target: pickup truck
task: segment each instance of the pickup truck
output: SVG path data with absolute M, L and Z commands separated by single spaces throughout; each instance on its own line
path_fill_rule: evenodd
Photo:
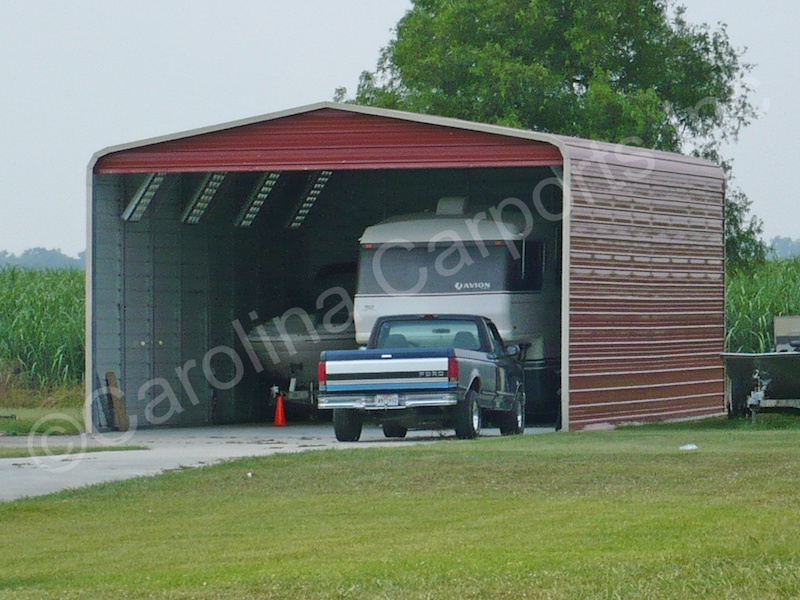
M 318 409 L 332 409 L 335 434 L 339 441 L 358 441 L 364 421 L 368 418 L 382 425 L 384 436 L 402 439 L 410 428 L 454 428 L 458 439 L 471 439 L 479 436 L 484 417 L 489 417 L 504 435 L 523 434 L 525 422 L 525 397 L 522 367 L 524 356 L 519 346 L 505 346 L 493 322 L 483 316 L 461 315 L 405 315 L 380 317 L 374 324 L 367 347 L 360 350 L 325 351 L 321 353 L 318 371 L 319 386 Z

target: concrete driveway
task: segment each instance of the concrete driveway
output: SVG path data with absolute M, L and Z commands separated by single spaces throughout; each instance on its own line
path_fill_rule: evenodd
M 152 429 L 133 432 L 75 436 L 32 436 L 0 437 L 0 448 L 16 447 L 27 450 L 33 445 L 42 456 L 32 457 L 0 459 L 0 502 L 26 497 L 42 495 L 104 482 L 157 474 L 169 470 L 202 466 L 236 458 L 332 448 L 364 448 L 381 446 L 400 447 L 410 444 L 430 442 L 443 439 L 444 435 L 437 431 L 410 432 L 403 440 L 387 440 L 378 427 L 366 427 L 358 443 L 337 443 L 331 424 L 295 425 L 276 427 L 265 425 L 243 425 L 174 429 Z M 134 450 L 87 452 L 82 449 L 108 447 L 142 446 L 148 449 Z M 48 450 L 72 447 L 77 453 L 63 455 L 48 455 Z M 484 438 L 499 435 L 497 429 L 484 431 Z M 529 434 L 553 429 L 528 429 Z M 452 438 L 452 432 L 445 432 L 446 436 Z

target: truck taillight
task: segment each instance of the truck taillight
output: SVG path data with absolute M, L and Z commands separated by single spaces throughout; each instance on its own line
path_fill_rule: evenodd
M 458 383 L 459 376 L 458 363 L 455 357 L 452 356 L 448 358 L 448 378 L 450 383 L 454 384 Z
M 326 362 L 321 360 L 318 364 L 318 382 L 320 386 L 326 385 L 326 376 L 327 378 L 326 369 Z

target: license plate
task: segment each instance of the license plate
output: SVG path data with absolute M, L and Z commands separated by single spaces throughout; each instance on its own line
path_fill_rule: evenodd
M 375 402 L 377 406 L 392 407 L 397 407 L 399 404 L 399 398 L 398 394 L 379 394 L 375 396 Z

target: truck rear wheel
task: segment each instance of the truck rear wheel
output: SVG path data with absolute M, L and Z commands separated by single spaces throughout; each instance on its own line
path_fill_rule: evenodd
M 502 435 L 520 435 L 524 433 L 525 421 L 525 414 L 524 403 L 517 399 L 514 403 L 512 410 L 501 415 L 499 428 Z
M 472 388 L 463 400 L 456 405 L 455 412 L 455 428 L 456 436 L 460 439 L 475 439 L 480 433 L 482 419 L 480 407 L 478 403 L 478 393 Z
M 341 442 L 354 442 L 359 440 L 362 431 L 363 421 L 363 416 L 357 409 L 333 409 L 333 418 L 334 430 L 337 440 Z
M 383 431 L 386 438 L 404 438 L 407 433 L 407 428 L 397 424 L 398 423 L 383 423 Z

